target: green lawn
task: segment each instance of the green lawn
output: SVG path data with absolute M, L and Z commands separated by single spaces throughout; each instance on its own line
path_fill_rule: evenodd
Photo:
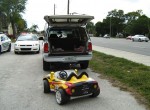
M 99 73 L 103 76 L 117 81 L 122 84 L 120 85 L 124 85 L 127 87 L 126 90 L 132 89 L 132 93 L 133 92 L 139 96 L 145 97 L 143 98 L 147 100 L 141 100 L 150 107 L 150 66 L 145 66 L 141 64 L 135 63 L 131 61 L 121 58 L 116 57 L 109 55 L 104 54 L 99 52 L 94 51 L 93 53 L 93 57 L 91 61 L 90 62 L 90 68 L 94 71 Z

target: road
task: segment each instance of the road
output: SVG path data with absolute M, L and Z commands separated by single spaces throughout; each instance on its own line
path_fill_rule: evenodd
M 55 99 L 55 95 L 54 93 L 48 94 L 44 94 L 43 91 L 43 84 L 42 80 L 43 76 L 47 75 L 50 71 L 46 72 L 42 70 L 42 54 L 21 54 L 15 55 L 12 48 L 12 51 L 8 53 L 4 53 L 0 55 L 0 63 L 1 61 L 0 68 L 0 109 L 3 110 L 93 110 L 146 110 L 144 106 L 144 105 L 139 104 L 135 99 L 130 93 L 119 90 L 119 88 L 113 87 L 112 87 L 111 83 L 104 79 L 102 79 L 98 78 L 99 74 L 95 73 L 89 68 L 86 70 L 79 70 L 79 74 L 82 71 L 87 71 L 91 77 L 98 81 L 99 84 L 101 88 L 101 93 L 97 98 L 93 98 L 85 97 L 86 98 L 73 99 L 68 103 L 65 105 L 61 106 L 56 103 Z
M 116 39 L 112 38 L 108 39 L 99 37 L 91 37 L 92 41 L 92 42 L 94 45 L 108 48 L 120 50 L 134 53 L 143 55 L 150 56 L 150 41 L 148 42 L 132 42 L 131 40 L 121 39 Z
M 150 66 L 150 43 L 148 42 L 132 42 L 131 40 L 121 39 L 113 39 L 115 38 L 107 39 L 103 38 L 91 37 L 93 45 L 93 50 L 99 51 L 109 55 L 112 55 L 118 57 L 124 58 L 130 60 L 134 62 L 143 64 L 149 66 Z

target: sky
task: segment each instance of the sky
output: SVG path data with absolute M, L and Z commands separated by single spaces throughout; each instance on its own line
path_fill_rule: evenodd
M 75 12 L 79 14 L 85 14 L 94 16 L 94 20 L 92 20 L 92 22 L 97 23 L 98 21 L 102 21 L 107 16 L 108 12 L 113 10 L 115 9 L 119 10 L 123 10 L 125 14 L 129 12 L 140 10 L 142 10 L 145 15 L 149 17 L 150 17 L 150 0 L 70 0 L 70 4 L 69 13 L 73 13 Z M 29 29 L 33 24 L 38 25 L 39 29 L 37 30 L 44 30 L 45 23 L 46 23 L 44 19 L 43 19 L 45 15 L 53 15 L 54 13 L 54 3 L 55 5 L 55 14 L 58 15 L 66 15 L 67 13 L 67 6 L 68 0 L 28 0 L 26 4 L 26 9 L 24 15 L 23 13 L 23 18 L 27 21 L 27 25 Z

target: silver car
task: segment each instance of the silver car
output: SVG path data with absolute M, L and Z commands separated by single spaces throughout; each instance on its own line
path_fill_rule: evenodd
M 132 36 L 132 41 L 134 42 L 135 41 L 142 42 L 143 41 L 148 42 L 149 40 L 149 38 L 143 35 L 134 35 L 136 36 Z
M 4 34 L 0 34 L 0 54 L 5 51 L 6 51 L 10 52 L 11 48 L 11 40 L 8 38 L 9 37 Z

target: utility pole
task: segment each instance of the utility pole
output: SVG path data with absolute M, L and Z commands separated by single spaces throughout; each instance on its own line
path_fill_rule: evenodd
M 55 3 L 54 5 L 54 16 L 55 14 Z
M 69 0 L 68 1 L 68 6 L 67 13 L 69 16 Z

